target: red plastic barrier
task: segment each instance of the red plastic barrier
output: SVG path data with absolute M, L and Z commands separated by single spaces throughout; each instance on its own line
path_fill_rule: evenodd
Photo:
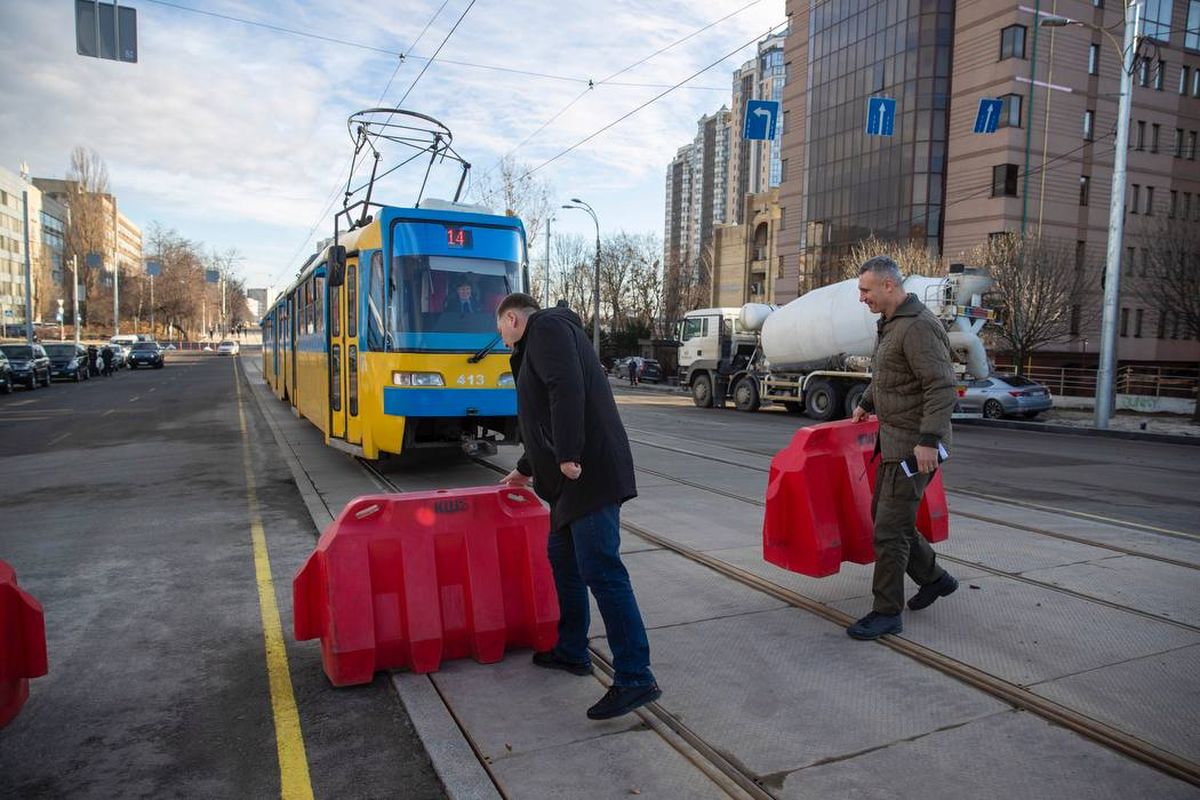
M 296 640 L 321 639 L 324 671 L 335 686 L 370 682 L 376 669 L 409 668 L 420 674 L 437 670 L 442 660 L 472 656 L 481 663 L 499 662 L 507 648 L 530 647 L 540 651 L 552 648 L 557 638 L 558 602 L 546 551 L 550 515 L 529 488 L 488 487 L 394 495 L 371 495 L 353 499 L 324 533 L 293 581 L 294 624 Z
M 864 564 L 875 561 L 871 501 L 878 461 L 871 463 L 879 423 L 872 419 L 859 423 L 841 421 L 799 429 L 790 444 L 775 456 L 770 469 L 763 532 L 764 560 L 785 569 L 813 577 L 823 577 L 838 572 L 842 561 Z M 944 541 L 949 534 L 948 513 L 940 470 L 927 487 L 918 512 L 917 529 L 930 542 Z
M 28 697 L 29 679 L 45 675 L 48 669 L 43 612 L 41 605 L 30 595 L 19 588 L 14 570 L 6 562 L 0 561 L 0 729 L 10 722 L 19 712 Z

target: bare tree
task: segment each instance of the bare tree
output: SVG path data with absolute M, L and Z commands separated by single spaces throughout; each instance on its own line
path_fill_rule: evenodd
M 945 272 L 941 259 L 924 246 L 910 241 L 889 240 L 883 239 L 872 233 L 867 239 L 859 240 L 841 262 L 837 281 L 858 276 L 859 267 L 870 258 L 879 255 L 890 257 L 900 268 L 903 275 L 939 276 Z
M 574 235 L 555 236 L 553 243 L 553 259 L 556 269 L 551 281 L 552 293 L 552 301 L 563 300 L 582 317 L 591 315 L 594 268 L 594 251 L 591 243 L 582 236 Z
M 1077 262 L 1073 250 L 1061 243 L 1032 236 L 1009 235 L 995 238 L 972 252 L 973 263 L 987 268 L 994 282 L 987 302 L 1001 314 L 1001 319 L 990 330 L 1011 351 L 1018 373 L 1023 372 L 1028 355 L 1041 347 L 1068 337 L 1074 328 L 1089 324 L 1080 318 L 1084 312 L 1078 300 L 1086 289 L 1085 272 Z
M 518 162 L 510 155 L 501 160 L 497 167 L 475 178 L 469 194 L 476 200 L 500 213 L 510 212 L 521 218 L 525 227 L 528 249 L 533 249 L 550 214 L 552 190 L 548 182 L 528 176 L 528 165 Z
M 1143 275 L 1135 285 L 1135 293 L 1147 305 L 1157 310 L 1163 332 L 1173 338 L 1180 336 L 1187 339 L 1200 340 L 1200 226 L 1186 220 L 1166 219 L 1146 230 L 1145 240 L 1149 245 L 1143 252 Z M 1200 396 L 1198 396 L 1193 421 L 1200 421 Z
M 113 223 L 107 169 L 103 160 L 97 152 L 77 145 L 72 152 L 66 181 L 67 201 L 70 211 L 70 223 L 65 232 L 65 258 L 75 257 L 79 270 L 79 281 L 85 288 L 88 300 L 99 299 L 100 279 L 100 270 L 87 266 L 87 256 L 91 253 L 100 254 L 106 263 L 112 256 L 106 252 Z

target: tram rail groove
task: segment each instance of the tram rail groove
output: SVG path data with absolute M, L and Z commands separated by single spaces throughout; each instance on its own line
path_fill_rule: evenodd
M 759 785 L 755 776 L 739 768 L 671 713 L 657 703 L 651 703 L 636 712 L 646 725 L 699 770 L 716 786 L 733 800 L 778 800 L 777 796 L 772 794 Z M 493 771 L 490 759 L 484 754 L 435 680 L 431 679 L 431 684 L 466 741 L 501 796 L 506 800 L 510 797 Z M 382 490 L 391 493 L 407 492 L 374 464 L 362 458 L 356 458 L 359 464 Z M 593 658 L 608 681 L 599 681 L 605 686 L 610 684 L 614 669 L 608 658 L 596 648 L 589 646 Z M 493 471 L 506 472 L 480 458 L 472 458 L 475 462 Z
M 1200 564 L 1167 557 L 1109 543 L 1099 542 L 1079 536 L 1053 531 L 1037 526 L 1022 524 L 976 512 L 952 509 L 955 515 L 1052 538 L 1095 547 L 1189 569 L 1200 570 Z M 751 471 L 767 473 L 766 469 L 702 453 L 644 440 L 630 438 L 632 443 L 739 467 Z M 1130 526 L 1142 532 L 1193 541 L 1192 535 L 1185 532 L 1167 531 L 1124 521 L 1109 520 L 1106 524 L 1117 526 Z M 995 503 L 1004 502 L 1021 505 L 1021 501 L 958 489 L 946 489 L 947 494 L 951 496 L 957 494 L 984 500 Z M 1044 507 L 1035 508 L 1026 506 L 1044 513 L 1083 519 L 1088 519 L 1068 510 L 1049 510 Z M 694 484 L 694 488 L 706 489 L 737 499 L 746 499 L 714 488 Z M 721 445 L 730 449 L 741 450 L 762 457 L 767 457 L 764 453 L 731 446 Z M 681 480 L 639 466 L 641 470 L 677 481 Z
M 880 644 L 1016 707 L 1063 727 L 1137 761 L 1195 786 L 1200 786 L 1200 764 L 1168 751 L 1129 733 L 1102 722 L 1010 682 L 901 636 L 889 635 L 876 640 Z M 621 527 L 638 537 L 794 607 L 804 610 L 842 627 L 847 626 L 855 620 L 849 615 L 720 559 L 650 531 L 634 523 L 622 520 Z M 472 457 L 474 461 L 499 474 L 507 474 L 507 469 L 478 457 Z

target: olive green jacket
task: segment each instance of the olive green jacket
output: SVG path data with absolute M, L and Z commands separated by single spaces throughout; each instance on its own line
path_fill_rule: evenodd
M 873 357 L 872 380 L 859 403 L 866 411 L 875 413 L 879 421 L 879 444 L 884 462 L 899 461 L 911 455 L 916 445 L 935 446 L 940 441 L 949 453 L 951 442 L 951 419 L 957 396 L 952 350 L 944 326 L 915 295 L 910 293 L 890 318 L 880 318 L 877 324 L 878 335 Z

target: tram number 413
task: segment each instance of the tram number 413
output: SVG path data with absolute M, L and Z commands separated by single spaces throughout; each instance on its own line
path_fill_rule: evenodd
M 482 386 L 486 383 L 484 374 L 462 374 L 458 376 L 456 383 L 461 386 Z

